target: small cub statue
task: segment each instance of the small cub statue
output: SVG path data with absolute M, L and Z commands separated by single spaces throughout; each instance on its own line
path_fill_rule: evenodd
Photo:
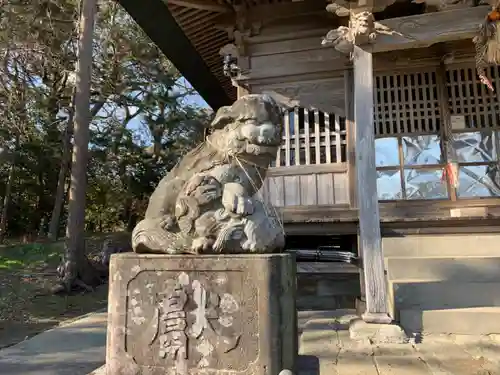
M 220 108 L 210 126 L 212 131 L 204 142 L 184 156 L 177 165 L 162 179 L 151 197 L 144 219 L 138 223 L 132 234 L 132 247 L 137 253 L 191 254 L 214 253 L 269 253 L 282 251 L 284 246 L 284 234 L 282 225 L 273 209 L 255 197 L 263 182 L 269 165 L 275 158 L 282 139 L 283 115 L 281 108 L 271 96 L 254 94 L 241 97 L 232 106 Z

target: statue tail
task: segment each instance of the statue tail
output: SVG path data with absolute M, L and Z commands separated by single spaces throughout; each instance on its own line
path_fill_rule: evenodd
M 144 219 L 137 224 L 132 233 L 132 248 L 137 253 L 177 254 L 182 253 L 187 244 L 184 243 L 185 237 L 180 233 L 170 232 L 165 230 L 162 225 L 166 218 L 160 218 L 158 219 Z

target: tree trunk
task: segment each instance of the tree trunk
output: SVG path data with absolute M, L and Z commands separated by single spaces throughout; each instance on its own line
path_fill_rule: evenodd
M 75 102 L 75 91 L 73 94 L 72 105 L 69 113 L 68 122 L 63 141 L 63 151 L 57 186 L 55 199 L 50 221 L 48 235 L 48 239 L 53 241 L 57 240 L 59 233 L 60 218 L 66 195 L 67 197 L 66 186 L 66 178 L 69 170 L 69 166 L 71 159 L 72 152 L 71 151 L 71 139 L 73 132 L 73 127 L 75 108 L 74 110 Z M 105 99 L 95 104 L 92 109 L 90 115 L 89 123 L 103 107 L 105 103 Z
M 8 209 L 10 204 L 12 187 L 14 178 L 15 163 L 12 163 L 9 172 L 3 202 L 0 220 L 0 244 L 4 240 L 6 232 L 7 223 L 8 217 Z
M 96 9 L 96 0 L 82 0 L 82 5 L 80 19 L 80 31 L 79 35 L 77 77 L 75 99 L 74 142 L 72 160 L 67 232 L 68 237 L 66 242 L 65 259 L 58 269 L 58 273 L 61 278 L 62 286 L 66 292 L 70 292 L 73 287 L 81 287 L 90 290 L 97 278 L 95 271 L 86 256 L 85 251 L 85 225 L 86 175 L 88 154 L 90 109 L 90 96 L 92 61 L 92 50 L 94 21 Z
M 63 150 L 61 164 L 59 172 L 58 180 L 55 199 L 50 221 L 48 235 L 49 240 L 57 240 L 59 232 L 60 218 L 64 202 L 66 190 L 65 188 L 65 184 L 68 171 L 71 154 L 71 138 L 73 131 L 74 112 L 75 92 L 73 96 L 71 108 L 69 114 L 68 122 L 64 136 L 63 143 Z
M 6 185 L 5 192 L 1 206 L 0 219 L 0 244 L 4 240 L 6 233 L 8 217 L 8 211 L 11 200 L 11 196 L 12 188 L 14 182 L 14 178 L 17 158 L 15 156 L 17 154 L 19 146 L 20 138 L 19 134 L 16 135 L 14 152 L 14 157 L 12 159 L 10 167 Z

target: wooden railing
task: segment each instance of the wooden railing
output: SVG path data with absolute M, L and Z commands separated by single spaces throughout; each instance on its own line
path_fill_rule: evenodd
M 284 125 L 283 143 L 277 155 L 276 163 L 269 170 L 261 192 L 264 199 L 276 207 L 347 204 L 349 200 L 346 155 L 346 134 L 345 119 L 333 114 L 328 114 L 312 109 L 296 108 L 285 115 L 284 120 Z
M 341 163 L 346 161 L 346 134 L 345 119 L 333 114 L 329 114 L 316 110 L 300 108 L 296 108 L 284 115 L 284 123 L 283 142 L 276 160 L 275 167 L 282 167 L 302 165 L 335 164 Z

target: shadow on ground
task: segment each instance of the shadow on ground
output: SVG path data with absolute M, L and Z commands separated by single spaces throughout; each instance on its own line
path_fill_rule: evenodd
M 13 345 L 66 321 L 106 307 L 108 290 L 107 285 L 100 285 L 93 293 L 77 293 L 67 296 L 53 295 L 50 291 L 58 282 L 56 270 L 64 251 L 64 241 L 50 243 L 35 243 L 11 246 L 0 246 L 0 349 Z M 86 239 L 86 251 L 90 257 L 99 252 L 102 246 L 102 242 L 111 235 L 97 235 Z M 110 236 L 124 237 L 123 233 L 117 233 Z

